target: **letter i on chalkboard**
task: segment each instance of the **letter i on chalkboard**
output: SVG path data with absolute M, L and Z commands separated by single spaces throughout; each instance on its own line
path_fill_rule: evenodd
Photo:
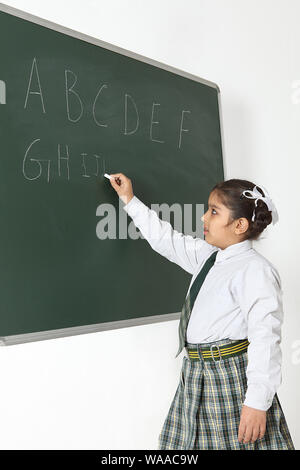
M 6 104 L 6 86 L 4 81 L 0 80 L 0 104 Z

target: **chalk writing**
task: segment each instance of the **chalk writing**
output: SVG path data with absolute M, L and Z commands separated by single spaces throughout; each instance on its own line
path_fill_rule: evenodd
M 82 120 L 86 118 L 85 109 L 90 110 L 92 115 L 91 124 L 98 127 L 100 132 L 105 132 L 112 124 L 105 121 L 105 112 L 110 115 L 109 97 L 105 96 L 109 88 L 109 83 L 103 83 L 99 86 L 91 106 L 82 97 L 82 85 L 79 80 L 78 74 L 69 68 L 65 68 L 64 75 L 66 122 L 71 122 L 78 126 Z M 30 181 L 37 180 L 44 177 L 45 181 L 50 182 L 50 178 L 59 177 L 69 181 L 74 172 L 71 168 L 71 160 L 68 144 L 57 144 L 57 165 L 53 165 L 56 161 L 49 158 L 43 158 L 32 154 L 33 151 L 38 153 L 40 138 L 36 138 L 31 140 L 24 154 L 22 165 L 22 171 L 25 178 Z M 123 136 L 132 136 L 136 134 L 141 124 L 149 127 L 149 142 L 160 144 L 170 143 L 163 137 L 163 124 L 169 120 L 167 111 L 162 102 L 152 101 L 148 102 L 149 110 L 149 118 L 145 122 L 145 109 L 140 116 L 137 102 L 132 95 L 124 91 L 124 121 Z M 31 101 L 35 95 L 39 98 L 41 114 L 46 114 L 45 98 L 42 83 L 38 60 L 34 56 L 31 65 L 24 104 L 25 112 L 33 112 Z M 99 171 L 99 160 L 101 156 L 97 154 L 91 155 L 82 151 L 78 156 L 81 160 L 81 177 L 88 178 L 100 176 Z M 188 138 L 190 132 L 187 114 L 191 119 L 191 110 L 178 110 L 178 124 L 173 127 L 174 131 L 177 136 L 177 147 L 181 150 Z M 0 102 L 5 104 L 5 83 L 0 80 Z M 102 111 L 102 121 L 97 116 L 97 109 Z M 37 118 L 37 108 L 35 107 L 34 112 Z M 91 160 L 93 160 L 93 169 L 91 169 Z M 105 105 L 101 104 L 105 97 Z M 118 128 L 119 133 L 123 130 Z M 78 164 L 76 170 L 78 175 Z M 143 115 L 143 122 L 140 120 Z
M 49 184 L 50 180 L 50 169 L 52 172 L 52 176 L 64 177 L 68 182 L 70 179 L 70 161 L 71 161 L 69 149 L 69 145 L 65 144 L 65 150 L 64 154 L 67 156 L 62 156 L 61 144 L 57 144 L 57 173 L 54 173 L 54 161 L 50 159 L 39 158 L 35 155 L 31 155 L 34 147 L 34 153 L 38 153 L 38 149 L 37 145 L 42 140 L 38 138 L 31 142 L 25 152 L 22 164 L 22 171 L 24 178 L 30 181 L 39 179 L 40 178 L 44 178 Z M 77 172 L 78 175 L 84 177 L 96 177 L 100 176 L 99 171 L 99 161 L 102 157 L 96 154 L 90 155 L 83 152 L 77 158 L 81 157 L 82 162 L 81 166 L 84 171 L 81 173 Z M 72 159 L 76 158 L 75 154 Z M 63 165 L 64 171 L 61 170 Z M 77 164 L 75 168 L 79 168 Z

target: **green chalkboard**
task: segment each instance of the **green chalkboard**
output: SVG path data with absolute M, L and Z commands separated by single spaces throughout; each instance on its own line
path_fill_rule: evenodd
M 127 225 L 131 223 L 109 181 L 102 174 L 122 172 L 131 178 L 135 194 L 146 204 L 206 204 L 211 187 L 224 178 L 220 116 L 220 99 L 218 86 L 213 83 L 7 6 L 0 5 L 0 146 L 0 209 L 1 219 L 0 240 L 1 258 L 0 281 L 0 336 L 3 344 L 7 344 L 160 321 L 179 317 L 191 275 L 155 252 L 143 238 L 132 239 L 120 236 L 117 229 L 115 238 L 99 239 L 96 228 L 105 215 L 100 215 L 99 206 L 112 205 L 125 216 Z

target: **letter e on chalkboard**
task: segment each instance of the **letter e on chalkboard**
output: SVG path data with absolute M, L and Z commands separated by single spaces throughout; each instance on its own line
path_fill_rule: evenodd
M 0 80 L 0 104 L 6 104 L 6 86 L 4 81 Z

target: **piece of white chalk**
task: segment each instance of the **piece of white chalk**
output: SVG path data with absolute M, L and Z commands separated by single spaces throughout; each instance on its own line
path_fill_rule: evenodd
M 105 177 L 109 179 L 111 179 L 111 176 L 106 173 L 105 172 L 104 177 Z

